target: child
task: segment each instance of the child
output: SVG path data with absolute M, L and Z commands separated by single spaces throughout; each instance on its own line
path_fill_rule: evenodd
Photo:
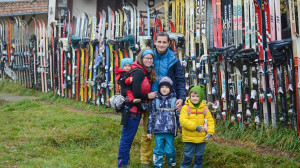
M 195 159 L 194 168 L 202 167 L 202 159 L 204 152 L 205 146 L 205 142 L 211 138 L 214 133 L 215 126 L 214 125 L 214 120 L 211 114 L 203 100 L 204 97 L 203 86 L 191 86 L 191 91 L 190 89 L 189 97 L 186 101 L 185 104 L 182 108 L 180 114 L 180 121 L 182 128 L 182 141 L 184 142 L 185 146 L 183 160 L 180 166 L 182 168 L 189 168 L 193 158 L 195 152 Z M 207 126 L 205 121 L 207 120 Z
M 159 83 L 159 91 L 156 98 L 152 101 L 149 112 L 149 118 L 147 128 L 147 138 L 151 139 L 153 133 L 155 136 L 155 147 L 153 150 L 153 167 L 163 167 L 163 155 L 166 154 L 167 162 L 169 166 L 175 167 L 176 163 L 175 156 L 176 158 L 176 151 L 174 145 L 174 136 L 176 136 L 177 130 L 179 123 L 179 113 L 175 112 L 174 108 L 176 100 L 175 93 L 171 92 L 173 81 L 168 77 L 162 77 Z
M 141 99 L 135 99 L 133 95 L 132 88 L 132 77 L 129 77 L 131 72 L 131 65 L 133 62 L 132 58 L 123 58 L 121 61 L 121 67 L 120 69 L 117 65 L 115 68 L 116 82 L 117 80 L 120 85 L 121 95 L 124 97 L 128 97 L 129 101 L 134 103 L 138 103 L 141 102 Z

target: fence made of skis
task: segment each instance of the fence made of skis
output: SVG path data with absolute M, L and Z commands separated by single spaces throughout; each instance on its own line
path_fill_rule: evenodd
M 299 79 L 300 75 L 299 66 L 300 38 L 295 34 L 299 34 L 300 22 L 296 23 L 295 10 L 300 10 L 300 2 L 296 8 L 293 0 L 289 0 L 286 4 L 281 4 L 279 0 L 246 0 L 242 1 L 234 0 L 214 0 L 210 1 L 202 0 L 169 0 L 150 8 L 145 2 L 145 11 L 139 11 L 134 4 L 123 5 L 123 9 L 113 11 L 110 7 L 100 12 L 96 17 L 83 12 L 81 17 L 73 17 L 69 15 L 58 20 L 54 20 L 47 24 L 42 20 L 33 19 L 34 33 L 29 35 L 27 22 L 17 17 L 6 19 L 0 19 L 0 27 L 1 73 L 2 77 L 9 77 L 24 86 L 44 92 L 53 92 L 60 96 L 99 105 L 110 106 L 109 98 L 119 93 L 119 87 L 115 79 L 114 66 L 120 66 L 120 60 L 129 57 L 134 59 L 140 50 L 146 47 L 154 48 L 154 42 L 156 34 L 163 31 L 168 32 L 170 39 L 170 48 L 177 52 L 177 57 L 181 61 L 185 75 L 187 94 L 191 85 L 205 85 L 205 98 L 216 120 L 222 120 L 236 122 L 243 128 L 257 129 L 270 127 L 275 129 L 282 126 L 299 132 L 299 100 L 298 96 L 300 87 Z M 288 15 L 287 20 L 290 26 L 290 37 L 283 39 L 280 5 L 285 5 Z

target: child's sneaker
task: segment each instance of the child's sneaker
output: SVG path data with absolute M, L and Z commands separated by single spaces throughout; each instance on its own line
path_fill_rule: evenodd
M 136 104 L 141 102 L 141 99 L 134 99 L 132 102 Z

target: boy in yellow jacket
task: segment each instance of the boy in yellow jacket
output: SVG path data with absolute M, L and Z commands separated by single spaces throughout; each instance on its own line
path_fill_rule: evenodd
M 184 142 L 185 146 L 183 160 L 180 166 L 182 168 L 189 168 L 193 158 L 195 152 L 195 159 L 194 168 L 202 168 L 202 159 L 204 152 L 206 141 L 210 139 L 214 133 L 215 126 L 214 125 L 214 120 L 211 114 L 206 105 L 203 101 L 204 97 L 203 87 L 195 86 L 190 89 L 189 97 L 186 101 L 184 106 L 182 108 L 180 114 L 180 123 L 182 127 L 182 141 Z

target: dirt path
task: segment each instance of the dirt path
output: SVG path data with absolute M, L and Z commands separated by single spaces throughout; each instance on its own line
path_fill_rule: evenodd
M 297 157 L 297 153 L 292 153 L 286 152 L 282 150 L 276 149 L 271 147 L 263 146 L 248 142 L 242 142 L 235 140 L 228 141 L 228 140 L 221 139 L 220 137 L 216 136 L 215 135 L 212 139 L 212 141 L 217 143 L 221 145 L 228 145 L 230 146 L 243 148 L 247 149 L 251 149 L 255 151 L 260 154 L 265 155 L 274 155 L 282 157 L 291 158 L 295 158 Z
M 7 102 L 15 102 L 27 99 L 34 100 L 38 100 L 39 98 L 40 97 L 28 96 L 17 96 L 12 94 L 0 93 L 0 100 L 2 100 L 2 102 L 0 104 L 1 105 L 5 104 Z M 121 119 L 121 117 L 122 116 L 111 113 L 106 113 L 102 114 L 97 114 L 99 115 L 107 117 L 114 119 L 122 120 Z M 66 107 L 72 112 L 85 113 L 90 113 L 89 111 L 75 108 L 70 106 Z M 55 105 L 52 103 L 47 102 L 43 101 L 40 101 L 40 100 L 38 101 L 48 105 Z
M 228 141 L 220 138 L 216 136 L 214 136 L 212 140 L 220 145 L 227 145 L 249 149 L 250 148 L 258 153 L 265 155 L 269 154 L 288 158 L 296 158 L 298 154 L 294 153 L 290 153 L 280 150 L 269 147 L 254 144 L 244 143 L 236 140 Z M 13 102 L 20 101 L 26 99 L 36 100 L 43 103 L 49 105 L 55 105 L 52 103 L 42 101 L 39 101 L 37 97 L 31 96 L 17 96 L 10 94 L 8 94 L 0 93 L 0 101 L 1 99 L 0 105 L 2 105 L 8 102 Z M 114 119 L 121 120 L 121 116 L 111 113 L 108 113 L 104 114 L 97 114 L 99 115 L 107 117 Z M 83 113 L 91 113 L 90 111 L 79 109 L 70 106 L 66 107 L 72 112 Z
M 15 102 L 20 101 L 25 99 L 29 99 L 33 100 L 38 99 L 38 97 L 28 96 L 18 96 L 11 94 L 0 93 L 0 99 L 1 99 L 7 102 Z
M 101 114 L 97 113 L 92 113 L 94 114 L 104 116 L 109 118 L 121 120 L 121 115 L 119 115 L 112 113 L 99 113 Z M 72 107 L 68 106 L 67 108 L 71 111 L 73 112 L 84 113 L 91 113 L 90 111 L 79 109 Z

